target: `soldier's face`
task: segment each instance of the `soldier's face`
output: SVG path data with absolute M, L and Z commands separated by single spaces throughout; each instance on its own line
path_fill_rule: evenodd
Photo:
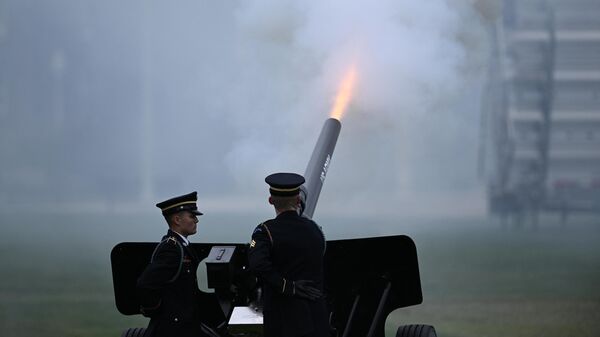
M 181 212 L 175 216 L 175 223 L 177 232 L 184 236 L 192 235 L 196 233 L 197 229 L 198 218 L 196 215 L 186 211 L 187 212 Z

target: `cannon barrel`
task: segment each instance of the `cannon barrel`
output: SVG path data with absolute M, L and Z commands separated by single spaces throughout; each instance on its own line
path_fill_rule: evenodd
M 341 128 L 341 124 L 339 120 L 332 118 L 328 118 L 325 122 L 311 156 L 304 175 L 306 181 L 302 187 L 301 197 L 302 197 L 304 206 L 302 215 L 308 218 L 312 218 L 324 182 L 328 171 L 336 144 Z

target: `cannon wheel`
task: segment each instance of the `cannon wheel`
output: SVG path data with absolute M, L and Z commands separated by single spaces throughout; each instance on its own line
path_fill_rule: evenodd
M 122 333 L 121 337 L 143 337 L 145 333 L 146 328 L 128 328 Z
M 435 331 L 434 327 L 429 325 L 414 324 L 412 325 L 404 325 L 399 327 L 397 331 L 396 337 L 437 337 L 436 331 Z

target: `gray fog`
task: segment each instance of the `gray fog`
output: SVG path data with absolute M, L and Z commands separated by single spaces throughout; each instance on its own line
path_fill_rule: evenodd
M 247 243 L 255 226 L 273 215 L 264 178 L 275 171 L 304 172 L 320 131 L 330 112 L 343 79 L 353 68 L 356 76 L 348 107 L 341 118 L 341 131 L 314 216 L 328 240 L 408 234 L 416 244 L 424 305 L 395 310 L 386 319 L 387 335 L 392 336 L 400 324 L 432 324 L 441 336 L 598 336 L 600 321 L 600 225 L 600 0 L 310 0 L 178 0 L 0 0 L 0 330 L 3 337 L 42 336 L 50 337 L 119 336 L 125 328 L 147 326 L 145 317 L 121 315 L 115 307 L 111 251 L 120 242 L 157 242 L 168 228 L 155 203 L 197 190 L 202 213 L 192 243 Z M 205 290 L 207 276 L 201 266 L 198 279 Z
M 0 7 L 0 204 L 4 212 L 34 208 L 41 211 L 155 212 L 154 203 L 196 189 L 199 193 L 199 206 L 205 213 L 218 212 L 244 213 L 269 212 L 264 176 L 276 171 L 303 172 L 321 127 L 327 118 L 343 75 L 354 65 L 358 76 L 350 104 L 342 120 L 342 129 L 315 215 L 407 216 L 426 217 L 480 215 L 485 212 L 484 184 L 477 173 L 481 97 L 489 55 L 488 24 L 482 2 L 453 0 L 409 1 L 184 1 L 172 2 L 138 1 L 1 0 Z

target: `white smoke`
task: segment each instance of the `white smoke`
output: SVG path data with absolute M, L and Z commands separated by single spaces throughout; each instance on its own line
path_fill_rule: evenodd
M 320 203 L 339 208 L 355 205 L 363 208 L 392 207 L 425 191 L 458 190 L 471 188 L 476 178 L 475 137 L 478 125 L 479 91 L 486 48 L 483 23 L 470 2 L 435 0 L 423 2 L 401 1 L 273 1 L 242 1 L 236 12 L 235 64 L 229 69 L 228 106 L 230 121 L 238 133 L 226 161 L 241 190 L 252 194 L 265 189 L 262 178 L 273 171 L 290 171 L 303 172 L 323 122 L 327 118 L 336 91 L 344 74 L 353 63 L 357 65 L 358 81 L 349 109 L 342 121 L 342 130 Z
M 456 200 L 477 186 L 476 174 L 480 95 L 486 49 L 485 24 L 476 9 L 483 0 L 373 1 L 299 1 L 281 0 L 205 1 L 183 0 L 176 5 L 161 2 L 67 1 L 41 5 L 41 11 L 31 11 L 18 0 L 7 1 L 6 15 L 22 19 L 6 21 L 4 33 L 11 45 L 3 70 L 7 71 L 2 119 L 4 143 L 0 195 L 5 204 L 22 202 L 25 208 L 32 200 L 85 201 L 119 205 L 126 200 L 138 203 L 141 209 L 167 197 L 197 190 L 208 213 L 218 208 L 243 212 L 264 204 L 267 188 L 262 179 L 274 171 L 294 171 L 303 173 L 320 130 L 331 109 L 340 82 L 351 66 L 357 66 L 356 92 L 342 121 L 342 129 L 316 213 L 339 210 L 404 212 L 406 208 L 431 207 L 433 196 L 451 193 Z M 21 29 L 20 22 L 31 22 L 31 29 Z M 31 132 L 18 132 L 20 124 Z M 59 54 L 61 67 L 53 63 Z

